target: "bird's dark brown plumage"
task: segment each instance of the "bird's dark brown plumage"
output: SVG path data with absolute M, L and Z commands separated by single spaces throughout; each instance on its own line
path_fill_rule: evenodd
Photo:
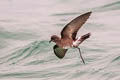
M 91 14 L 93 12 L 88 12 L 84 14 L 79 16 L 71 21 L 71 22 L 66 25 L 61 32 L 61 38 L 59 38 L 59 37 L 54 35 L 54 36 L 51 37 L 51 41 L 55 42 L 57 44 L 53 47 L 55 55 L 60 58 L 63 58 L 65 55 L 68 49 L 63 48 L 63 46 L 67 47 L 65 46 L 71 46 L 69 47 L 73 46 L 73 42 L 75 41 L 76 37 L 78 31 L 87 20 Z M 84 41 L 86 39 L 89 38 L 90 34 L 90 33 L 87 34 L 81 37 L 82 40 L 82 37 Z M 71 45 L 68 44 L 69 42 L 70 44 Z M 79 46 L 75 47 L 78 48 L 78 47 Z M 62 44 L 62 48 L 61 46 Z
M 65 56 L 65 52 L 66 53 L 68 49 L 64 49 L 59 47 L 56 45 L 53 47 L 55 55 L 59 58 L 61 59 Z M 60 53 L 62 54 L 57 54 Z
M 92 12 L 87 12 L 89 13 L 86 13 L 82 15 L 81 15 L 74 19 L 64 27 L 61 33 L 61 38 L 69 38 L 75 40 L 75 38 L 77 34 L 78 31 L 87 20 Z

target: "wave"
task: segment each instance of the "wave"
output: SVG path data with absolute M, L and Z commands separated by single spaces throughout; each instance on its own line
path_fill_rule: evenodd
M 15 64 L 27 58 L 40 54 L 42 54 L 42 52 L 45 53 L 49 51 L 49 48 L 48 47 L 50 46 L 48 42 L 49 41 L 35 41 L 31 43 L 26 46 L 22 47 L 23 48 L 18 48 L 17 50 L 12 53 L 8 53 L 10 54 L 1 58 L 0 59 L 0 64 L 4 64 L 8 63 L 11 64 Z

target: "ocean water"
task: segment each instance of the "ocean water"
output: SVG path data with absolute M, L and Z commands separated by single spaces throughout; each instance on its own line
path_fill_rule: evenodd
M 120 80 L 120 0 L 0 0 L 0 80 Z M 93 12 L 88 20 L 79 31 L 77 35 L 78 37 L 91 31 L 91 37 L 82 43 L 79 47 L 81 48 L 82 54 L 86 63 L 85 66 L 82 62 L 79 56 L 79 53 L 77 49 L 70 49 L 66 55 L 63 59 L 59 59 L 54 55 L 53 51 L 53 47 L 56 43 L 47 43 L 50 39 L 51 35 L 55 34 L 60 36 L 60 32 L 65 25 L 73 19 L 78 16 L 89 11 Z

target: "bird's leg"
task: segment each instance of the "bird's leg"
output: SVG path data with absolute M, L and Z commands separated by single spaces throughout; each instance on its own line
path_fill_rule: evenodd
M 81 51 L 79 47 L 76 48 L 79 50 L 80 56 L 84 64 L 85 64 L 85 62 L 82 56 Z

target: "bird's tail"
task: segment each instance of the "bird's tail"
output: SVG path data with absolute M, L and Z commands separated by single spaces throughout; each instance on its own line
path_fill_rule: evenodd
M 80 46 L 78 45 L 82 43 L 82 42 L 90 37 L 91 33 L 88 33 L 82 36 L 77 38 L 73 43 L 74 47 Z
M 91 35 L 91 33 L 88 33 L 82 36 L 81 37 L 79 40 L 81 42 L 79 44 L 83 42 L 84 40 L 88 39 Z
M 81 40 L 83 40 L 83 41 L 90 37 L 91 33 L 88 33 L 86 34 L 82 36 L 81 35 Z

